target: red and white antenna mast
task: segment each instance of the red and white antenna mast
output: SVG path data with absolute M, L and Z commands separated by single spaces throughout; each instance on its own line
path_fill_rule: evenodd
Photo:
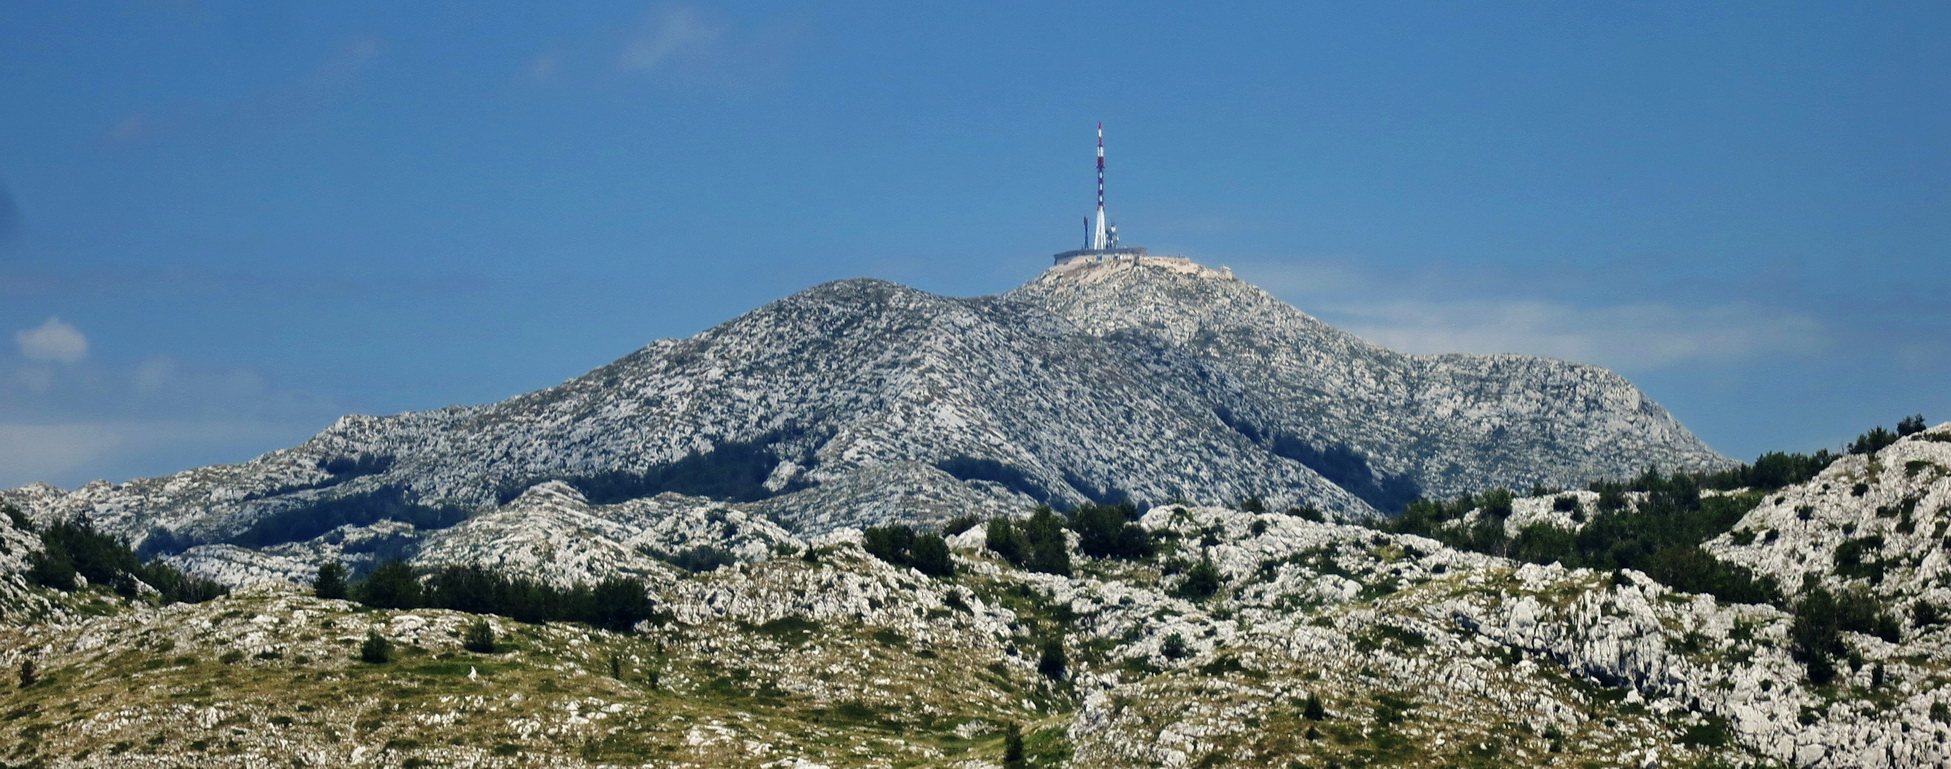
M 1104 166 L 1105 166 L 1102 123 L 1097 123 L 1097 153 L 1096 157 L 1097 177 L 1097 204 L 1095 222 L 1089 247 L 1093 250 L 1102 250 L 1108 246 L 1104 198 Z

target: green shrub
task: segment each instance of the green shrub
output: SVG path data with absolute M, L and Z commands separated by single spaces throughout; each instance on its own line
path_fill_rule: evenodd
M 1014 722 L 1006 724 L 1004 742 L 1004 757 L 1003 762 L 1006 769 L 1020 769 L 1026 766 L 1024 744 L 1020 726 Z
M 1064 645 L 1063 640 L 1060 636 L 1046 639 L 1042 646 L 1038 666 L 1039 673 L 1052 680 L 1061 681 L 1066 677 L 1068 660 Z
M 1211 560 L 1209 555 L 1202 554 L 1201 560 L 1188 569 L 1184 578 L 1174 592 L 1181 597 L 1191 600 L 1204 600 L 1216 594 L 1222 585 L 1222 577 L 1216 566 Z
M 920 534 L 915 537 L 909 551 L 910 564 L 919 571 L 934 577 L 948 577 L 954 574 L 954 565 L 948 545 L 943 537 L 933 534 Z
M 1183 636 L 1177 633 L 1173 633 L 1166 636 L 1161 645 L 1160 654 L 1168 659 L 1183 659 L 1191 655 Z
M 1029 559 L 1026 565 L 1030 570 L 1045 573 L 1066 576 L 1071 575 L 1071 566 L 1065 529 L 1064 520 L 1047 506 L 1041 506 L 1021 527 L 1029 545 Z
M 1133 521 L 1137 516 L 1137 508 L 1128 502 L 1117 505 L 1086 504 L 1073 511 L 1069 527 L 1079 534 L 1079 551 L 1096 558 L 1116 558 L 1137 559 L 1152 555 L 1153 545 L 1151 534 Z
M 945 537 L 958 535 L 967 531 L 982 523 L 981 519 L 973 515 L 963 515 L 950 520 L 943 525 L 942 534 Z
M 372 664 L 383 664 L 390 661 L 392 648 L 390 642 L 386 639 L 375 629 L 371 629 L 361 646 L 360 653 L 360 659 L 364 662 Z
M 486 619 L 480 619 L 469 625 L 463 636 L 463 647 L 468 651 L 481 654 L 493 654 L 497 651 L 495 634 L 491 625 Z
M 1023 531 L 1008 518 L 993 518 L 986 524 L 985 535 L 985 546 L 1012 564 L 1021 567 L 1028 563 L 1030 551 L 1028 540 Z
M 891 565 L 900 566 L 908 566 L 908 552 L 913 542 L 915 534 L 914 530 L 908 526 L 900 524 L 892 524 L 883 526 L 870 527 L 863 532 L 863 548 L 871 555 Z
M 1311 692 L 1302 702 L 1302 717 L 1309 721 L 1320 721 L 1326 718 L 1325 710 L 1319 696 Z
M 647 588 L 640 580 L 623 577 L 610 577 L 601 582 L 591 591 L 594 608 L 591 624 L 618 632 L 631 632 L 639 622 L 653 619 L 656 614 L 656 608 L 649 596 Z

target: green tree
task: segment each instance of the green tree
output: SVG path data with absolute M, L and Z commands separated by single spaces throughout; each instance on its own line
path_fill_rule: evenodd
M 463 636 L 463 647 L 468 651 L 481 654 L 494 654 L 497 650 L 497 641 L 493 628 L 486 619 L 479 619 L 468 627 Z
M 1004 758 L 1003 762 L 1006 769 L 1020 769 L 1026 766 L 1024 744 L 1020 726 L 1016 722 L 1011 722 L 1006 725 L 1004 741 Z
M 370 629 L 368 634 L 360 649 L 360 659 L 366 663 L 375 664 L 383 664 L 389 662 L 391 655 L 391 643 L 378 633 L 377 629 Z
M 1153 549 L 1151 534 L 1132 520 L 1137 516 L 1136 507 L 1128 502 L 1118 505 L 1083 505 L 1073 512 L 1069 527 L 1079 534 L 1079 551 L 1094 558 L 1141 558 L 1151 555 Z
M 1068 661 L 1062 636 L 1056 636 L 1045 640 L 1042 646 L 1038 667 L 1039 673 L 1053 680 L 1060 681 L 1064 679 L 1066 675 Z
M 1318 695 L 1311 693 L 1303 700 L 1302 715 L 1305 720 L 1314 721 L 1320 721 L 1325 719 L 1326 715 L 1324 707 Z
M 1165 637 L 1161 645 L 1160 654 L 1166 658 L 1175 660 L 1185 658 L 1191 654 L 1182 635 L 1178 633 L 1171 633 Z
M 944 538 L 934 534 L 921 534 L 914 537 L 909 550 L 909 561 L 912 566 L 925 574 L 936 577 L 947 577 L 953 575 L 954 567 L 949 548 Z
M 313 586 L 315 596 L 324 599 L 346 599 L 348 587 L 345 567 L 335 560 L 327 562 L 319 567 Z
M 359 583 L 356 595 L 358 601 L 371 607 L 389 609 L 412 609 L 421 605 L 422 588 L 411 566 L 401 560 L 391 560 L 380 564 L 367 578 Z
M 655 605 L 650 598 L 646 586 L 638 580 L 624 577 L 612 577 L 598 584 L 593 592 L 592 598 L 596 614 L 592 623 L 617 632 L 631 632 L 638 622 L 654 619 L 656 612 Z
M 1811 683 L 1817 685 L 1827 684 L 1835 675 L 1834 658 L 1848 651 L 1841 634 L 1843 608 L 1829 591 L 1820 587 L 1806 591 L 1794 610 L 1794 618 L 1790 626 L 1791 656 L 1804 663 Z
M 1046 506 L 1042 506 L 1021 526 L 1029 545 L 1029 562 L 1027 566 L 1030 570 L 1044 573 L 1067 576 L 1071 574 L 1071 566 L 1063 519 Z
M 871 527 L 863 531 L 863 547 L 868 553 L 885 562 L 897 566 L 909 566 L 909 552 L 915 538 L 914 529 L 898 523 L 883 526 Z
M 39 680 L 36 663 L 30 658 L 23 660 L 20 666 L 18 675 L 19 687 L 23 689 L 28 688 L 36 684 Z
M 1029 542 L 1023 531 L 1008 518 L 995 518 L 988 521 L 985 531 L 985 546 L 1015 566 L 1022 567 L 1028 563 L 1030 552 Z

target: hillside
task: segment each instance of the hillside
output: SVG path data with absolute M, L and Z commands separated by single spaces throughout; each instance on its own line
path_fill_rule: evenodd
M 1811 684 L 1795 653 L 1793 613 L 1678 592 L 1636 571 L 1609 572 L 1529 564 L 1453 549 L 1430 539 L 1276 513 L 1168 504 L 1138 519 L 1158 550 L 1148 557 L 1089 559 L 1069 533 L 1070 576 L 1024 571 L 987 550 L 983 526 L 949 537 L 957 573 L 937 579 L 867 554 L 851 530 L 808 540 L 725 515 L 689 517 L 684 541 L 748 552 L 745 563 L 697 573 L 653 565 L 648 584 L 661 616 L 630 633 L 487 617 L 503 646 L 485 655 L 460 648 L 472 615 L 440 609 L 376 610 L 270 583 L 207 603 L 157 607 L 97 593 L 59 594 L 20 585 L 16 557 L 0 581 L 57 609 L 40 620 L 0 622 L 0 666 L 36 660 L 41 681 L 9 693 L 0 726 L 8 763 L 47 766 L 150 766 L 160 759 L 214 766 L 369 764 L 379 766 L 1001 766 L 1013 724 L 1030 766 L 1927 766 L 1951 762 L 1951 638 L 1944 623 L 1905 626 L 1897 639 L 1847 633 L 1858 660 L 1828 684 Z M 528 510 L 593 530 L 627 513 L 592 508 L 560 487 L 528 495 Z M 356 658 L 369 630 L 393 642 L 394 658 L 378 665 Z M 1886 464 L 1951 431 L 1950 424 L 1876 454 Z M 1946 525 L 1943 507 L 1919 505 L 1911 522 L 1928 530 Z M 1193 587 L 1203 562 L 1212 564 L 1211 596 Z M 1784 493 L 1809 494 L 1834 481 L 1826 474 Z M 1065 651 L 1059 675 L 1046 665 L 1052 640 Z M 0 531 L 11 549 L 32 541 Z
M 1414 498 L 1506 485 L 1571 484 L 1645 468 L 1698 469 L 1728 464 L 1620 377 L 1589 366 L 1511 356 L 1404 356 L 1326 326 L 1228 274 L 1179 259 L 1149 258 L 1142 263 L 1059 266 L 1005 296 L 956 299 L 866 279 L 809 288 L 685 340 L 663 340 L 561 385 L 498 403 L 382 417 L 348 416 L 306 443 L 239 464 L 65 491 L 41 484 L 0 493 L 39 521 L 83 518 L 152 552 L 244 564 L 268 554 L 308 567 L 353 545 L 377 552 L 432 546 L 436 532 L 503 511 L 540 483 L 563 482 L 589 503 L 605 507 L 676 493 L 691 507 L 725 506 L 806 536 L 889 521 L 940 522 L 962 514 L 1005 515 L 1046 500 L 1062 508 L 1090 501 L 1225 503 L 1254 496 L 1272 505 L 1314 507 L 1339 520 L 1360 520 Z

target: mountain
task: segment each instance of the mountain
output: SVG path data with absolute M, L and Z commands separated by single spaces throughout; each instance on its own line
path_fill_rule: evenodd
M 1256 496 L 1274 507 L 1312 506 L 1345 521 L 1393 510 L 1409 499 L 1499 486 L 1570 485 L 1654 467 L 1695 470 L 1728 464 L 1622 378 L 1596 367 L 1517 356 L 1409 356 L 1386 350 L 1328 326 L 1222 271 L 1171 257 L 1060 266 L 1002 296 L 957 299 L 863 278 L 816 286 L 684 340 L 663 340 L 556 387 L 493 404 L 378 417 L 348 416 L 304 444 L 236 465 L 209 467 L 117 485 L 97 481 L 67 493 L 41 484 L 4 493 L 38 521 L 81 516 L 158 554 L 185 552 L 233 564 L 279 550 L 303 563 L 343 552 L 348 537 L 371 556 L 433 545 L 441 532 L 515 505 L 538 484 L 559 483 L 599 508 L 674 493 L 692 508 L 727 506 L 806 536 L 889 521 L 939 522 L 959 515 L 1017 513 L 1043 500 L 1064 507 L 1092 500 L 1226 502 Z

